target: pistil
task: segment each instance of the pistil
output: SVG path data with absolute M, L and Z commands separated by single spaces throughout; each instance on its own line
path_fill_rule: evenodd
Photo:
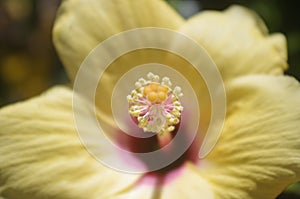
M 172 89 L 172 83 L 168 77 L 163 77 L 161 81 L 159 76 L 152 73 L 147 74 L 147 79 L 141 78 L 135 83 L 135 88 L 127 98 L 129 105 L 129 113 L 137 125 L 142 128 L 144 132 L 148 132 L 155 133 L 160 135 L 167 134 L 174 132 L 180 123 L 181 112 L 183 111 L 183 107 L 178 99 L 182 96 L 181 88 L 177 86 Z M 166 135 L 162 137 L 171 137 Z

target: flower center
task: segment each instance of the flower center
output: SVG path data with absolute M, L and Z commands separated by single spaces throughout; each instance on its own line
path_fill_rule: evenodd
M 128 95 L 127 98 L 129 105 L 129 113 L 133 119 L 134 122 L 145 132 L 150 132 L 159 134 L 163 134 L 167 132 L 173 132 L 179 124 L 181 115 L 183 108 L 179 100 L 182 95 L 181 88 L 177 86 L 172 89 L 172 83 L 168 77 L 163 77 L 160 82 L 160 77 L 152 73 L 148 73 L 147 79 L 141 78 L 135 83 L 135 89 L 131 91 L 131 95 Z

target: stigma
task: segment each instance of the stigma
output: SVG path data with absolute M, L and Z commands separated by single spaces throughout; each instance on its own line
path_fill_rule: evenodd
M 147 78 L 140 78 L 135 84 L 135 89 L 131 91 L 131 94 L 127 96 L 129 107 L 129 113 L 135 123 L 146 132 L 150 132 L 154 133 L 161 134 L 174 131 L 180 122 L 183 107 L 178 99 L 183 96 L 180 86 L 175 86 L 172 90 L 172 84 L 169 77 L 164 77 L 160 80 L 159 76 L 152 73 L 148 73 Z

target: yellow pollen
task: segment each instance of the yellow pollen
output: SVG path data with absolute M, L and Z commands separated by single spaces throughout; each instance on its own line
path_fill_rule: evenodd
M 158 95 L 158 99 L 161 101 L 163 101 L 167 98 L 167 94 L 165 92 L 159 91 L 157 95 Z
M 168 87 L 161 85 L 159 85 L 158 90 L 159 91 L 166 93 L 167 93 L 168 89 Z
M 145 86 L 143 92 L 144 96 L 146 96 L 149 101 L 154 102 L 159 102 L 164 101 L 167 97 L 168 87 L 155 82 L 156 83 L 150 83 L 149 85 Z
M 154 102 L 157 100 L 158 96 L 158 94 L 156 92 L 152 91 L 149 93 L 148 92 L 147 98 L 149 101 Z
M 159 84 L 157 83 L 153 83 L 155 82 L 152 83 L 149 85 L 152 91 L 156 91 L 154 92 L 158 91 Z
M 148 86 L 144 87 L 144 92 L 143 90 L 144 96 L 145 96 L 149 95 L 147 94 L 149 93 L 153 90 L 151 88 L 148 84 Z
M 152 83 L 146 86 L 145 86 L 144 90 L 144 94 L 150 102 L 160 102 L 164 101 L 167 97 L 168 87 L 155 82 L 152 82 Z

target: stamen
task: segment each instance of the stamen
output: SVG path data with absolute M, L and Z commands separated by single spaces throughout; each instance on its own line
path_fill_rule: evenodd
M 138 126 L 146 132 L 151 132 L 159 134 L 175 131 L 176 125 L 180 123 L 181 112 L 184 110 L 179 100 L 179 97 L 183 96 L 181 89 L 178 85 L 173 89 L 171 88 L 172 84 L 168 77 L 163 77 L 160 83 L 159 81 L 160 77 L 152 73 L 148 73 L 147 79 L 141 78 L 135 83 L 135 88 L 127 98 L 129 105 L 129 114 L 134 117 L 137 122 Z

